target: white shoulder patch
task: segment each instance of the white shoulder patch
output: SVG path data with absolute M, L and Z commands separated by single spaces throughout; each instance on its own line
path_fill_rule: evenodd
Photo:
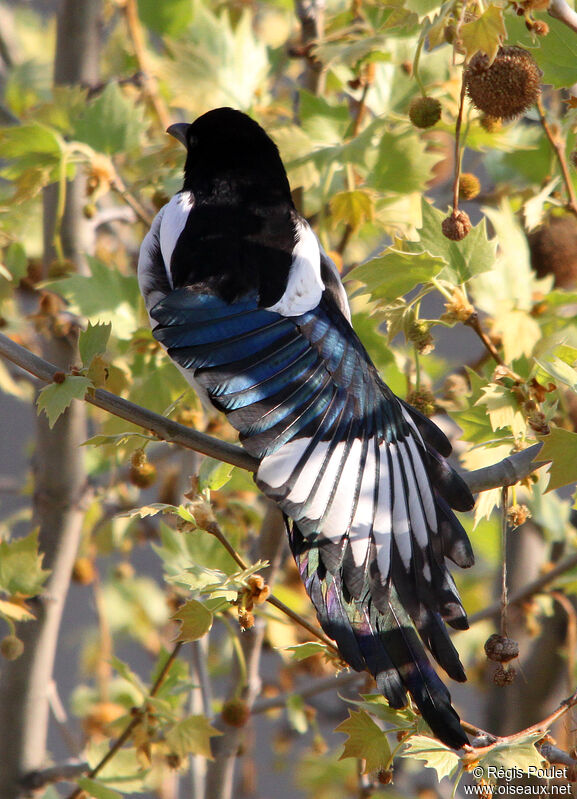
M 318 241 L 310 226 L 303 220 L 299 220 L 297 231 L 297 242 L 293 250 L 292 259 L 287 285 L 284 293 L 278 302 L 266 309 L 287 317 L 299 316 L 316 307 L 320 301 L 325 286 L 321 278 L 320 269 L 320 253 Z
M 168 204 L 164 208 L 164 213 L 160 228 L 160 246 L 168 279 L 171 286 L 173 285 L 170 267 L 172 255 L 178 239 L 184 228 L 190 211 L 195 203 L 191 191 L 181 191 L 172 197 Z
M 163 270 L 164 264 L 158 263 L 161 259 L 159 233 L 166 205 L 156 215 L 149 230 L 143 240 L 139 252 L 137 274 L 140 291 L 144 298 L 148 310 L 163 297 L 155 288 L 158 284 L 157 275 L 158 271 Z

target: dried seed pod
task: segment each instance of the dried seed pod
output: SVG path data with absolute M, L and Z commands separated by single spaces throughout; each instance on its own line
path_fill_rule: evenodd
M 499 666 L 493 675 L 493 679 L 494 683 L 500 687 L 505 687 L 511 684 L 515 680 L 516 674 L 516 670 L 513 668 L 506 668 L 502 666 Z
M 492 64 L 486 54 L 479 52 L 474 55 L 465 70 L 465 79 L 468 96 L 475 107 L 489 115 L 505 119 L 512 119 L 522 114 L 538 100 L 540 93 L 540 84 L 542 73 L 531 54 L 522 48 L 514 46 L 500 48 Z
M 487 658 L 496 662 L 505 663 L 519 656 L 519 647 L 517 642 L 498 634 L 492 634 L 485 643 L 484 648 Z
M 455 241 L 459 241 L 465 238 L 471 229 L 471 222 L 467 213 L 461 210 L 455 210 L 450 216 L 443 220 L 442 225 L 442 231 L 445 237 Z
M 416 127 L 424 129 L 434 126 L 439 120 L 441 116 L 441 104 L 437 99 L 430 97 L 418 97 L 413 99 L 410 105 L 408 114 L 412 124 Z

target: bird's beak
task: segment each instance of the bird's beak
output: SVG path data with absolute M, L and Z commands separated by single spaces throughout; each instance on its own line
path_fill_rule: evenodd
M 167 129 L 167 133 L 172 136 L 176 139 L 187 149 L 187 140 L 186 136 L 189 125 L 188 123 L 176 123 L 171 125 Z

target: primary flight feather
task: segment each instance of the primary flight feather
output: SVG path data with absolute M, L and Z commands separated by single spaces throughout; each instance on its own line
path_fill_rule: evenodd
M 466 485 L 443 459 L 451 453 L 450 443 L 433 422 L 395 396 L 382 380 L 351 325 L 347 298 L 337 270 L 292 202 L 288 180 L 276 146 L 257 122 L 239 111 L 221 107 L 205 114 L 191 124 L 180 123 L 168 129 L 187 149 L 183 188 L 160 210 L 143 242 L 138 267 L 139 282 L 155 334 L 201 396 L 226 414 L 248 452 L 260 461 L 255 482 L 285 513 L 291 549 L 321 624 L 352 668 L 369 671 L 393 708 L 406 706 L 408 691 L 435 735 L 456 750 L 468 742 L 447 690 L 428 660 L 425 647 L 454 680 L 465 681 L 465 673 L 444 624 L 466 629 L 468 620 L 444 558 L 468 568 L 474 556 L 465 532 L 451 509 L 470 510 L 474 501 Z

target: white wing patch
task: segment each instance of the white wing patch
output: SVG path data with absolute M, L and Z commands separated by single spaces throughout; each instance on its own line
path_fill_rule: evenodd
M 164 213 L 160 229 L 160 245 L 167 276 L 171 287 L 173 287 L 172 278 L 170 268 L 173 251 L 187 221 L 189 213 L 193 206 L 194 202 L 193 196 L 190 191 L 181 191 L 172 197 L 168 204 L 163 209 Z
M 315 235 L 309 225 L 303 220 L 299 220 L 297 228 L 297 242 L 293 250 L 292 259 L 287 285 L 283 294 L 279 301 L 266 309 L 287 317 L 298 316 L 317 307 L 325 287 L 320 275 L 320 254 L 319 245 Z
M 264 458 L 258 471 L 258 479 L 272 490 L 279 490 L 293 479 L 294 483 L 285 500 L 290 503 L 290 514 L 297 522 L 307 520 L 326 538 L 336 544 L 348 538 L 355 567 L 366 566 L 370 544 L 374 541 L 381 582 L 385 584 L 390 575 L 393 540 L 405 570 L 411 571 L 416 547 L 423 552 L 422 570 L 426 581 L 431 579 L 428 550 L 430 539 L 438 530 L 434 498 L 422 459 L 424 454 L 419 441 L 411 434 L 394 442 L 377 443 L 375 439 L 369 440 L 364 465 L 362 465 L 363 439 L 355 437 L 348 448 L 345 441 L 319 441 L 307 455 L 312 438 L 294 439 L 273 454 Z M 295 481 L 293 475 L 298 466 L 299 471 Z
M 150 229 L 145 236 L 141 245 L 139 254 L 137 274 L 140 291 L 145 300 L 147 310 L 149 310 L 164 297 L 164 293 L 157 288 L 158 284 L 157 272 L 162 270 L 162 265 L 158 262 L 162 259 L 159 253 L 160 246 L 159 239 L 160 228 L 166 205 L 158 212 L 153 221 Z M 152 327 L 157 324 L 150 320 Z

